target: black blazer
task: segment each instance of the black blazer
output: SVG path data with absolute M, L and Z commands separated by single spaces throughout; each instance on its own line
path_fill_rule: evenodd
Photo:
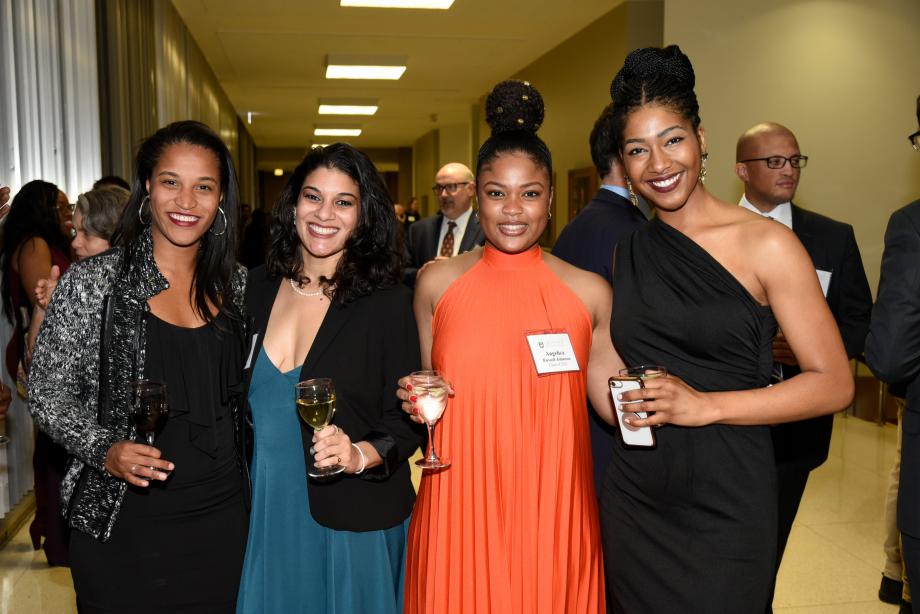
M 872 314 L 865 350 L 868 365 L 879 379 L 890 384 L 907 384 L 906 406 L 902 419 L 901 473 L 898 503 L 898 524 L 901 531 L 915 537 L 920 537 L 920 281 L 920 199 L 892 214 L 887 228 L 877 298 Z
M 792 228 L 811 258 L 815 268 L 832 273 L 827 295 L 828 305 L 838 326 L 849 359 L 861 356 L 864 348 L 872 307 L 871 293 L 852 226 L 801 208 L 792 204 Z M 775 454 L 778 461 L 798 463 L 808 469 L 815 469 L 827 459 L 833 424 L 833 415 L 828 415 L 807 420 L 777 425 L 772 430 Z M 798 369 L 783 365 L 784 376 L 791 377 L 798 373 Z
M 411 512 L 415 496 L 407 460 L 419 447 L 426 436 L 423 427 L 412 422 L 402 410 L 395 394 L 399 378 L 421 367 L 419 342 L 408 289 L 399 285 L 376 291 L 345 305 L 334 301 L 329 308 L 301 370 L 300 381 L 317 377 L 332 377 L 335 383 L 337 402 L 334 423 L 346 432 L 354 442 L 365 440 L 372 444 L 384 460 L 384 464 L 359 476 L 341 475 L 325 480 L 308 479 L 309 510 L 319 524 L 338 530 L 363 531 L 390 528 L 404 521 Z M 247 289 L 247 312 L 251 319 L 249 346 L 250 358 L 245 374 L 248 403 L 248 388 L 281 279 L 269 276 L 264 266 L 250 271 Z M 305 463 L 311 464 L 312 429 L 301 423 Z M 291 390 L 291 412 L 295 411 Z
M 408 286 L 414 288 L 417 271 L 426 263 L 436 257 L 443 214 L 439 211 L 436 215 L 431 216 L 414 223 L 409 227 L 406 245 L 404 281 Z M 471 215 L 460 243 L 459 253 L 464 253 L 484 244 L 485 238 L 480 226 L 475 210 Z
M 640 210 L 627 199 L 610 190 L 601 188 L 592 200 L 563 229 L 552 250 L 552 254 L 579 268 L 599 274 L 612 285 L 613 257 L 616 246 L 620 239 L 645 224 L 647 220 Z M 618 444 L 615 427 L 605 422 L 591 407 L 589 402 L 589 421 L 596 489 L 600 493 L 606 468 L 613 458 L 613 446 Z

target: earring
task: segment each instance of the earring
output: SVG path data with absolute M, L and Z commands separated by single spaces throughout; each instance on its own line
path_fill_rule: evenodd
M 629 194 L 629 198 L 631 202 L 634 206 L 638 206 L 638 199 L 634 191 L 630 180 L 628 176 L 626 176 L 626 183 Z
M 216 236 L 222 236 L 226 232 L 228 225 L 227 219 L 223 209 L 219 206 L 218 210 L 222 217 L 224 222 L 224 225 L 221 231 L 216 234 L 213 229 L 214 224 L 212 222 L 212 226 L 209 231 Z
M 708 159 L 708 153 L 703 153 L 702 157 L 701 168 L 699 174 L 699 181 L 701 184 L 705 184 L 707 173 L 707 168 L 706 164 Z
M 138 211 L 138 218 L 141 225 L 148 225 L 150 222 L 150 220 L 144 222 L 142 215 L 143 208 L 145 203 L 149 204 L 149 195 L 145 196 L 140 205 Z
M 552 209 L 548 210 L 548 215 L 547 219 L 550 220 L 552 219 Z

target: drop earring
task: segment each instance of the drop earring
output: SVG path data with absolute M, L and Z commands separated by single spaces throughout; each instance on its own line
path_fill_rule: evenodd
M 701 168 L 699 174 L 699 181 L 701 184 L 705 184 L 707 173 L 707 167 L 708 153 L 703 153 L 702 156 Z
M 629 193 L 629 198 L 631 202 L 634 206 L 638 206 L 638 200 L 637 196 L 634 191 L 632 184 L 628 176 L 626 176 L 626 183 L 627 189 Z

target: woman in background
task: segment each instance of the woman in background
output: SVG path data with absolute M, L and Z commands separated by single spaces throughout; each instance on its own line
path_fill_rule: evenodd
M 382 179 L 368 157 L 345 143 L 312 149 L 294 171 L 272 214 L 272 242 L 266 266 L 251 271 L 246 304 L 253 321 L 247 395 L 254 425 L 253 496 L 251 527 L 238 606 L 239 613 L 302 612 L 321 614 L 401 614 L 406 532 L 415 495 L 407 461 L 423 440 L 423 431 L 404 415 L 394 394 L 399 376 L 419 367 L 419 346 L 409 290 L 401 284 L 402 250 L 393 206 Z M 299 419 L 294 402 L 294 384 L 313 378 L 333 378 L 336 397 L 334 423 L 317 434 Z M 307 478 L 307 468 L 342 465 L 345 472 L 324 480 Z
M 63 273 L 72 262 L 66 227 L 70 214 L 68 199 L 54 184 L 36 180 L 25 184 L 12 201 L 9 214 L 2 227 L 3 238 L 0 242 L 0 267 L 3 271 L 2 294 L 4 315 L 16 329 L 5 355 L 7 368 L 13 378 L 17 379 L 20 397 L 25 398 L 27 373 L 31 359 L 27 337 L 30 316 L 37 302 L 34 290 L 38 280 L 49 277 L 54 266 Z M 36 513 L 29 530 L 34 549 L 43 549 L 50 566 L 68 566 L 67 527 L 62 518 L 59 493 L 68 454 L 40 430 L 36 435 L 35 449 L 33 455 Z

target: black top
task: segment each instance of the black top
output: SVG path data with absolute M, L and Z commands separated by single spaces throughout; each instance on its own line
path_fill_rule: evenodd
M 404 521 L 411 512 L 415 497 L 407 461 L 425 440 L 425 428 L 412 422 L 402 410 L 396 392 L 398 379 L 421 367 L 417 328 L 412 311 L 410 290 L 399 284 L 357 299 L 346 305 L 332 301 L 301 370 L 300 380 L 330 376 L 335 382 L 337 401 L 334 422 L 356 442 L 365 440 L 371 443 L 384 460 L 384 464 L 357 476 L 342 474 L 329 479 L 308 481 L 309 504 L 313 516 L 321 525 L 340 530 L 363 531 L 390 528 Z M 247 311 L 253 319 L 247 355 L 251 357 L 245 373 L 247 389 L 258 356 L 281 279 L 269 277 L 264 266 L 250 272 L 247 290 Z M 306 465 L 310 467 L 314 461 L 308 450 L 312 445 L 313 429 L 300 423 Z
M 606 573 L 616 612 L 762 612 L 772 584 L 776 546 L 776 478 L 769 427 L 720 425 L 691 428 L 667 425 L 656 430 L 657 448 L 650 450 L 614 446 L 614 460 L 608 471 L 602 496 L 602 525 L 605 535 Z M 616 293 L 611 329 L 615 345 L 627 365 L 660 364 L 694 388 L 706 392 L 752 389 L 767 386 L 772 365 L 771 345 L 777 327 L 769 307 L 759 304 L 737 279 L 700 246 L 674 228 L 657 219 L 619 242 L 614 274 Z
M 920 199 L 900 209 L 891 215 L 885 235 L 885 245 L 876 304 L 872 312 L 870 329 L 865 348 L 867 362 L 875 375 L 887 384 L 907 384 L 906 405 L 902 420 L 901 476 L 898 503 L 898 526 L 901 531 L 915 538 L 920 537 Z

